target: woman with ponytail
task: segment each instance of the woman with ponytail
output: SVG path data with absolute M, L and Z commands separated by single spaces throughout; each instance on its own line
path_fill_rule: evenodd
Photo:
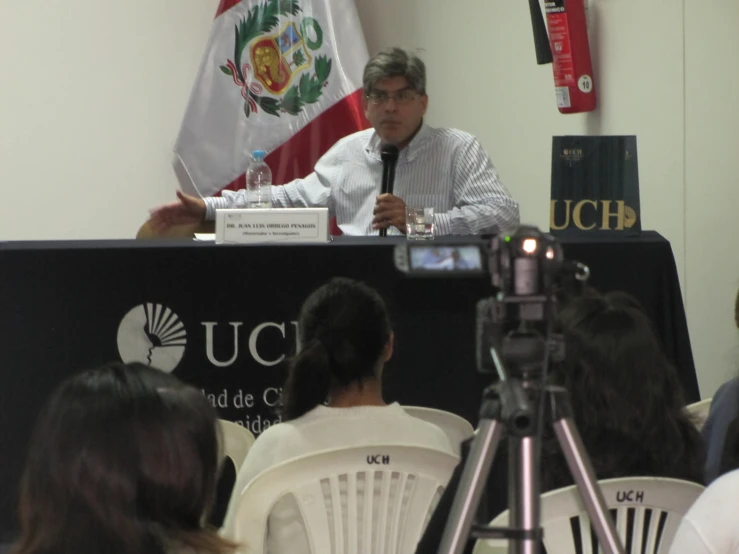
M 346 278 L 335 278 L 312 293 L 302 307 L 299 319 L 300 350 L 290 363 L 288 376 L 282 392 L 282 423 L 269 428 L 259 436 L 246 458 L 239 475 L 240 481 L 245 482 L 276 464 L 308 454 L 335 448 L 379 444 L 419 445 L 454 453 L 445 433 L 435 426 L 406 414 L 398 403 L 386 404 L 381 396 L 383 366 L 392 356 L 394 339 L 385 305 L 378 293 L 366 285 Z M 297 505 L 292 497 L 285 497 L 274 506 L 269 519 L 268 552 L 274 553 L 308 554 L 310 549 Z

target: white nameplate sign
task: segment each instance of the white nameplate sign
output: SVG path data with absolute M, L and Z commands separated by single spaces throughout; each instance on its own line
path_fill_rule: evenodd
M 329 241 L 328 222 L 328 208 L 275 208 L 271 209 L 216 209 L 215 239 L 217 244 L 232 243 L 296 242 L 325 242 Z

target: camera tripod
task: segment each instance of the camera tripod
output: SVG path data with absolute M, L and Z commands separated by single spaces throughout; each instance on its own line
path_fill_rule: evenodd
M 550 344 L 538 334 L 514 333 L 503 340 L 502 357 L 514 370 L 515 377 L 509 377 L 496 350 L 492 347 L 489 352 L 501 380 L 484 391 L 480 415 L 480 422 L 466 462 L 437 554 L 461 554 L 469 538 L 509 538 L 509 554 L 538 554 L 543 534 L 540 525 L 540 441 L 544 420 L 551 424 L 598 539 L 605 554 L 625 554 L 614 527 L 578 431 L 574 424 L 566 390 L 561 387 L 545 385 L 543 375 L 549 358 Z M 484 486 L 505 428 L 508 432 L 509 468 L 509 528 L 493 528 L 473 524 Z

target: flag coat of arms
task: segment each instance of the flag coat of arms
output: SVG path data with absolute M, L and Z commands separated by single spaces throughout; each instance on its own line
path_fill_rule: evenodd
M 208 197 L 225 188 L 243 188 L 243 174 L 250 161 L 253 149 L 265 150 L 275 183 L 283 183 L 310 173 L 317 159 L 341 137 L 368 127 L 362 108 L 362 74 L 368 55 L 354 0 L 221 0 L 208 43 L 186 110 L 175 146 L 174 166 L 182 190 Z

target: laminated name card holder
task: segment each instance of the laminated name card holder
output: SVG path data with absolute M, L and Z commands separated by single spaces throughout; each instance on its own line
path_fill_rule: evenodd
M 328 208 L 274 208 L 272 209 L 222 209 L 216 210 L 215 240 L 217 244 L 260 243 L 274 242 L 317 243 L 329 241 L 328 220 Z

